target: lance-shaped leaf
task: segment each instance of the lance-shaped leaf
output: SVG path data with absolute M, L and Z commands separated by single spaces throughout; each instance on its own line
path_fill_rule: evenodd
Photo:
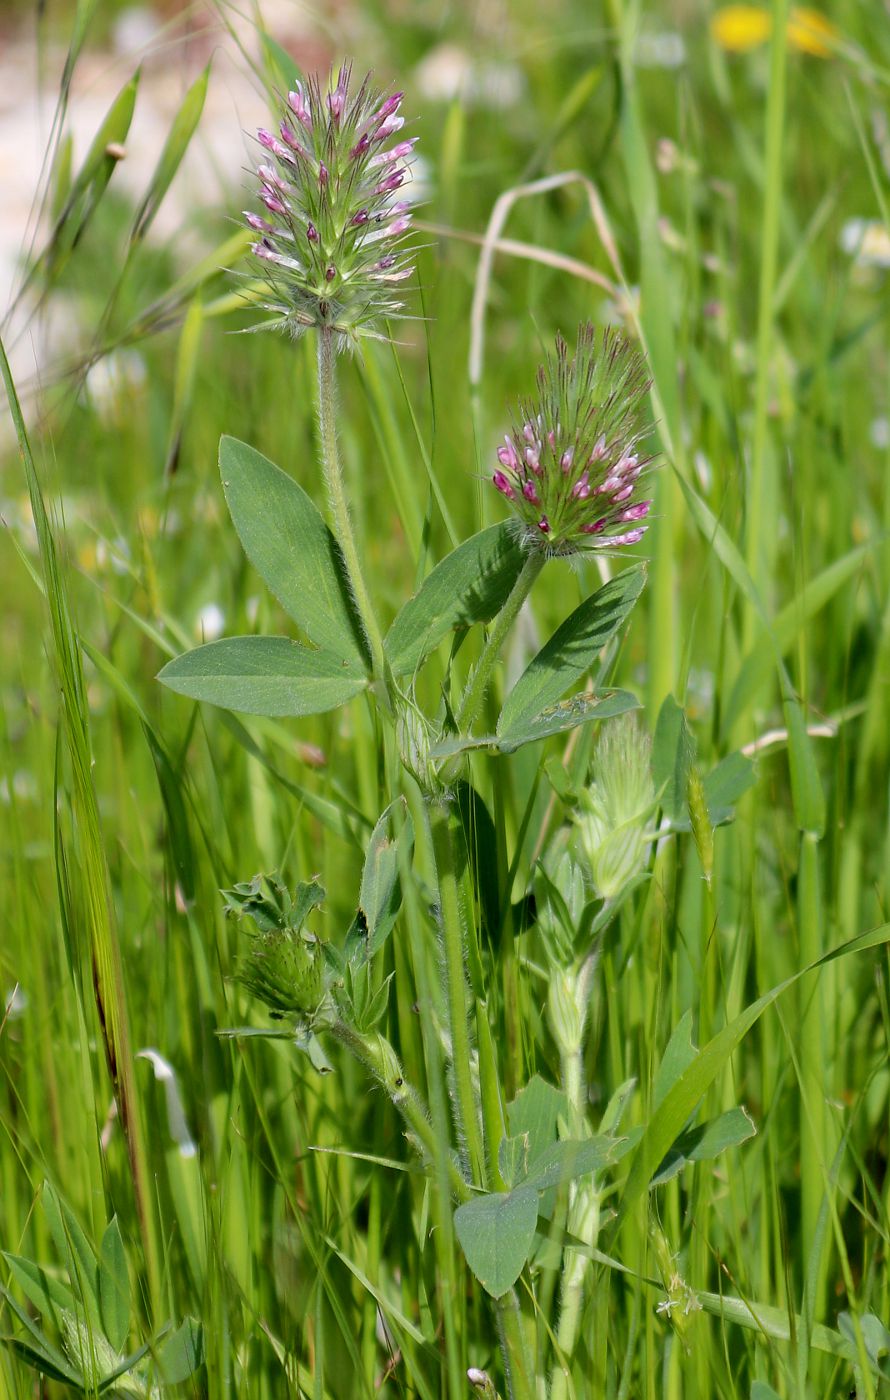
M 229 510 L 246 555 L 289 615 L 317 646 L 367 668 L 367 649 L 349 590 L 345 566 L 339 546 L 314 503 L 297 483 L 251 446 L 225 435 L 220 442 L 220 472 Z
M 617 1139 L 607 1135 L 600 1135 L 586 1140 L 562 1140 L 555 1143 L 537 1156 L 522 1185 L 533 1187 L 540 1192 L 603 1168 L 618 1159 L 626 1139 Z
M 65 1264 L 71 1287 L 90 1325 L 101 1331 L 101 1318 L 99 1304 L 99 1268 L 96 1255 L 73 1212 L 48 1181 L 43 1183 L 42 1196 L 43 1210 L 58 1254 Z
M 26 1258 L 2 1251 L 2 1256 L 9 1268 L 11 1275 L 32 1305 L 38 1309 L 42 1317 L 58 1330 L 62 1327 L 62 1318 L 65 1311 L 75 1315 L 80 1304 L 66 1284 L 52 1274 L 48 1274 L 36 1263 Z
M 48 1376 L 76 1386 L 83 1379 L 78 1370 L 71 1365 L 68 1360 L 46 1337 L 24 1308 L 20 1306 L 4 1285 L 0 1284 L 0 1297 L 24 1330 L 26 1336 L 5 1334 L 0 1335 L 0 1341 L 4 1341 L 34 1366 Z
M 119 1352 L 123 1351 L 128 1335 L 130 1319 L 130 1290 L 125 1251 L 116 1215 L 106 1228 L 101 1242 L 99 1278 L 99 1302 L 104 1332 L 114 1349 Z
M 574 728 L 588 722 L 606 719 L 639 707 L 639 701 L 631 692 L 619 690 L 589 694 L 580 694 L 558 702 L 546 708 L 533 717 L 524 716 L 498 734 L 498 747 L 501 753 L 510 753 L 522 746 Z
M 410 851 L 413 840 L 413 826 L 404 798 L 398 798 L 383 813 L 377 823 L 370 838 L 362 877 L 359 902 L 367 933 L 366 958 L 371 959 L 383 944 L 391 931 L 401 906 L 401 891 L 399 885 L 399 843 Z M 400 831 L 396 832 L 394 820 L 397 808 L 402 819 Z
M 208 64 L 189 89 L 175 117 L 144 197 L 134 218 L 130 236 L 131 244 L 144 238 L 181 163 L 202 114 L 208 83 L 210 68 Z
M 165 1385 L 170 1386 L 180 1384 L 189 1378 L 200 1366 L 203 1356 L 203 1328 L 194 1318 L 186 1318 L 174 1332 L 166 1336 L 160 1346 L 156 1347 L 154 1360 L 159 1379 Z
M 535 657 L 507 697 L 497 724 L 497 735 L 509 739 L 509 735 L 520 733 L 537 723 L 545 712 L 554 709 L 570 686 L 586 673 L 601 650 L 621 627 L 641 592 L 646 577 L 641 569 L 627 569 L 601 588 L 576 609 Z
M 473 736 L 447 735 L 430 746 L 430 757 L 437 760 L 447 759 L 463 753 L 486 749 L 499 753 L 508 754 L 525 745 L 571 729 L 590 721 L 606 719 L 639 707 L 639 700 L 629 692 L 616 690 L 577 695 L 547 708 L 533 717 L 524 717 L 508 730 L 493 735 Z
M 217 640 L 174 659 L 163 668 L 158 677 L 168 688 L 188 697 L 245 713 L 275 717 L 311 715 L 335 708 L 363 691 L 368 681 L 356 660 L 350 661 L 328 652 L 306 647 L 288 638 L 251 636 Z
M 522 568 L 524 556 L 511 524 L 504 522 L 484 530 L 462 544 L 435 567 L 415 595 L 402 607 L 385 640 L 385 649 L 394 675 L 412 674 L 427 656 L 451 631 L 490 621 L 502 608 Z

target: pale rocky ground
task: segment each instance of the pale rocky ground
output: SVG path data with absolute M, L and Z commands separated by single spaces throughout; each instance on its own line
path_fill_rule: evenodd
M 247 133 L 264 120 L 263 92 L 238 44 L 255 53 L 253 29 L 232 11 L 227 12 L 231 33 L 209 7 L 165 22 L 148 8 L 132 7 L 117 17 L 107 48 L 85 50 L 77 66 L 64 128 L 72 133 L 75 170 L 119 90 L 141 62 L 142 75 L 125 157 L 114 172 L 113 185 L 137 201 L 142 196 L 183 95 L 210 58 L 212 74 L 201 124 L 155 222 L 151 237 L 162 240 L 183 236 L 188 253 L 189 217 L 196 202 L 219 204 L 234 199 L 250 154 Z M 0 37 L 0 316 L 4 316 L 22 276 L 23 250 L 33 243 L 45 153 L 51 136 L 64 51 L 37 50 L 32 23 Z M 30 380 L 36 369 L 65 349 L 71 330 L 52 316 L 38 328 L 29 323 L 25 305 L 4 332 L 14 351 L 13 370 Z M 263 8 L 270 32 L 306 65 L 328 64 L 331 49 L 320 37 L 306 7 L 289 0 L 275 0 Z M 38 245 L 43 229 L 37 224 Z

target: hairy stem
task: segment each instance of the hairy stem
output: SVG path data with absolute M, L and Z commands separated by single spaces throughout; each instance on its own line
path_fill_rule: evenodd
M 506 1372 L 509 1400 L 535 1400 L 534 1363 L 530 1356 L 518 1299 L 515 1290 L 511 1290 L 496 1301 L 499 1337 Z
M 559 1320 L 556 1337 L 560 1355 L 565 1359 L 564 1365 L 557 1359 L 551 1375 L 550 1400 L 566 1400 L 570 1393 L 570 1367 L 578 1336 L 585 1291 L 591 1261 L 577 1250 L 564 1253 L 562 1275 L 560 1283 Z M 561 1056 L 561 1072 L 562 1086 L 568 1100 L 569 1131 L 572 1136 L 582 1137 L 586 1130 L 585 1095 L 583 1071 L 583 1046 L 579 1043 L 565 1048 Z M 591 1245 L 595 1243 L 598 1206 L 594 1187 L 588 1183 L 574 1182 L 569 1185 L 569 1205 L 567 1225 L 571 1233 Z
M 461 1150 L 466 1153 L 474 1183 L 484 1185 L 486 1180 L 485 1166 L 478 1111 L 472 1082 L 470 1034 L 470 1002 L 464 962 L 464 935 L 460 913 L 453 841 L 449 823 L 449 803 L 443 800 L 430 804 L 430 821 L 438 884 L 444 958 L 445 988 L 451 1043 L 451 1055 L 455 1094 L 455 1118 Z
M 336 353 L 331 329 L 323 329 L 318 338 L 319 425 L 323 467 L 331 512 L 338 544 L 344 559 L 349 584 L 370 651 L 373 671 L 379 694 L 386 700 L 387 694 L 384 680 L 385 666 L 382 637 L 363 575 L 351 521 L 337 442 L 336 425 Z
M 390 1042 L 378 1033 L 365 1034 L 339 1020 L 332 1028 L 335 1035 L 371 1072 L 384 1089 L 429 1158 L 434 1161 L 436 1157 L 436 1142 L 433 1128 L 421 1099 L 414 1087 L 405 1079 L 401 1064 Z M 452 1191 L 459 1201 L 467 1200 L 470 1194 L 466 1183 L 453 1160 L 449 1168 L 449 1179 Z

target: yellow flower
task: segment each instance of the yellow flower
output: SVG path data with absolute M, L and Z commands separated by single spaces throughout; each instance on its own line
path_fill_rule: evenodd
M 828 57 L 839 38 L 839 33 L 835 26 L 822 14 L 809 8 L 795 7 L 792 11 L 788 23 L 787 33 L 789 43 L 801 51 L 817 57 Z
M 738 4 L 723 7 L 714 14 L 711 21 L 711 32 L 714 42 L 730 53 L 743 53 L 751 51 L 769 40 L 772 28 L 772 17 L 768 10 L 756 5 Z M 840 37 L 837 28 L 820 12 L 804 7 L 795 7 L 791 12 L 787 27 L 788 44 L 800 51 L 818 57 L 828 57 Z
M 750 51 L 768 40 L 771 30 L 771 17 L 767 11 L 752 5 L 737 4 L 724 7 L 713 16 L 711 23 L 711 33 L 716 43 L 729 52 L 740 53 Z

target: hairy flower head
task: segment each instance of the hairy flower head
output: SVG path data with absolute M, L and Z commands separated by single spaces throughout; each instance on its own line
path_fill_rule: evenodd
M 316 1011 L 324 993 L 324 953 L 319 938 L 305 928 L 306 920 L 324 897 L 324 890 L 316 880 L 298 883 L 293 896 L 276 876 L 257 876 L 251 881 L 238 884 L 226 892 L 226 913 L 244 921 L 248 942 L 247 952 L 238 960 L 235 977 L 252 995 L 264 1002 L 274 1018 L 291 1017 L 299 1019 Z
M 526 543 L 556 556 L 631 545 L 641 540 L 652 501 L 641 497 L 645 471 L 652 459 L 639 454 L 642 403 L 649 386 L 644 358 L 619 334 L 607 329 L 598 339 L 591 324 L 580 326 L 574 355 L 561 335 L 556 338 L 556 351 L 538 371 L 538 397 L 521 404 L 513 429 L 497 451 L 499 466 L 492 483 L 509 502 L 520 522 Z
M 398 193 L 409 177 L 411 155 L 416 138 L 402 139 L 401 92 L 384 96 L 372 88 L 368 76 L 354 89 L 349 64 L 324 89 L 315 77 L 289 91 L 276 131 L 261 128 L 257 134 L 262 156 L 257 167 L 261 212 L 245 211 L 246 222 L 258 234 L 251 250 L 262 265 L 268 287 L 267 309 L 275 313 L 272 323 L 295 336 L 312 327 L 333 329 L 347 340 L 374 333 L 374 322 L 399 314 L 402 307 L 395 289 L 412 274 L 412 262 L 402 246 L 410 225 L 409 207 Z
M 594 756 L 592 782 L 581 794 L 580 807 L 575 817 L 583 853 L 587 861 L 595 890 L 600 897 L 612 899 L 645 868 L 648 841 L 647 824 L 653 810 L 655 795 L 651 769 L 651 743 L 633 714 L 623 714 L 605 725 Z

